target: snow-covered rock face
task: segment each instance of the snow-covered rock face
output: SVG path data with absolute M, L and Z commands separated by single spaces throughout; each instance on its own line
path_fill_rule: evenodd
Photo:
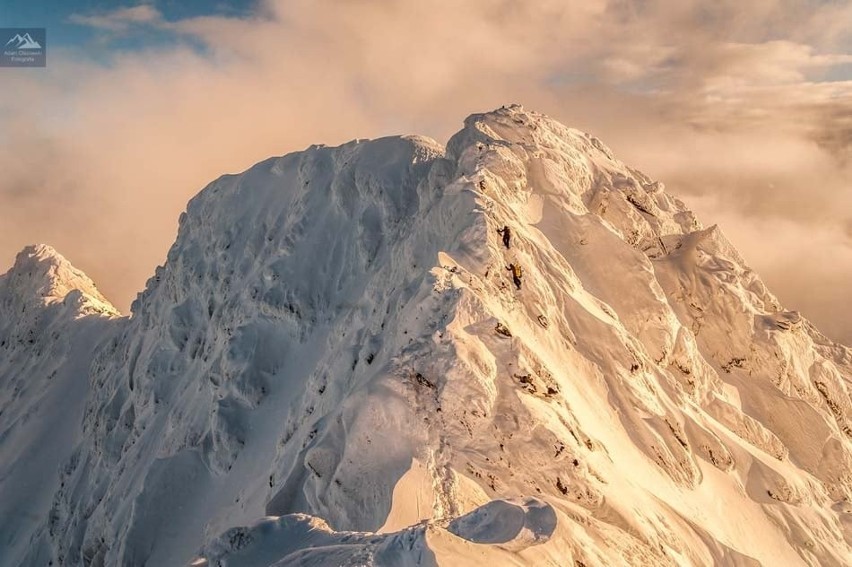
M 13 268 L 0 278 L 0 565 L 19 565 L 31 546 L 30 537 L 41 530 L 48 517 L 54 493 L 59 486 L 58 472 L 68 461 L 81 439 L 81 419 L 88 392 L 88 367 L 101 341 L 119 322 L 118 313 L 96 289 L 92 281 L 49 246 L 30 246 L 20 253 Z M 32 564 L 47 564 L 47 548 L 45 554 L 28 560 Z M 45 546 L 34 541 L 33 546 Z
M 117 311 L 101 294 L 89 277 L 75 268 L 62 256 L 48 245 L 36 245 L 27 247 L 18 254 L 15 264 L 11 270 L 0 277 L 0 311 L 6 324 L 19 323 L 27 317 L 17 316 L 10 309 L 24 313 L 29 309 L 47 306 L 64 301 L 68 304 L 72 304 L 80 314 L 91 314 L 118 315 Z
M 785 311 L 715 226 L 707 229 L 660 184 L 623 164 L 598 140 L 518 106 L 470 117 L 445 148 L 423 137 L 390 138 L 308 150 L 262 162 L 241 175 L 219 178 L 190 202 L 168 258 L 133 304 L 131 318 L 118 319 L 90 281 L 47 248 L 27 249 L 0 283 L 0 339 L 16 336 L 14 348 L 1 346 L 0 487 L 0 562 L 11 565 L 204 565 L 456 565 L 475 564 L 642 565 L 839 565 L 852 563 L 852 401 L 852 351 L 829 341 L 796 313 Z M 47 415 L 64 436 L 45 453 Z M 14 491 L 6 478 L 22 482 L 38 472 L 39 483 Z M 506 267 L 522 267 L 519 291 Z M 497 230 L 510 227 L 509 248 Z M 7 529 L 19 514 L 30 518 Z

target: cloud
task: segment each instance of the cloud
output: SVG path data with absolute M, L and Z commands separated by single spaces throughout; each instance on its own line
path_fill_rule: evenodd
M 69 18 L 70 22 L 76 24 L 113 32 L 119 32 L 124 31 L 133 26 L 159 24 L 163 21 L 162 15 L 154 6 L 147 4 L 141 4 L 136 6 L 120 8 L 95 14 L 72 14 Z
M 702 2 L 697 0 L 593 1 L 542 0 L 533 4 L 494 0 L 416 2 L 412 0 L 267 0 L 248 17 L 207 16 L 167 22 L 151 4 L 74 18 L 112 33 L 143 24 L 171 34 L 174 41 L 142 51 L 117 52 L 108 65 L 87 64 L 83 53 L 54 54 L 45 75 L 10 75 L 0 96 L 0 186 L 0 211 L 0 266 L 8 264 L 24 243 L 48 241 L 87 271 L 120 306 L 126 308 L 174 239 L 177 217 L 189 197 L 221 173 L 239 171 L 268 156 L 300 149 L 314 142 L 333 143 L 394 133 L 422 133 L 445 141 L 466 115 L 516 101 L 599 136 L 624 160 L 659 179 L 698 208 L 706 225 L 719 222 L 773 289 L 844 341 L 852 344 L 852 324 L 833 310 L 817 305 L 802 282 L 834 282 L 852 268 L 852 260 L 844 252 L 851 224 L 852 149 L 852 30 L 837 23 L 852 16 L 847 3 L 776 0 Z M 852 303 L 851 286 L 838 285 L 823 293 L 825 301 Z M 831 239 L 836 264 L 814 262 L 813 246 L 826 246 Z M 790 234 L 812 246 L 790 246 Z M 759 237 L 751 227 L 767 229 Z

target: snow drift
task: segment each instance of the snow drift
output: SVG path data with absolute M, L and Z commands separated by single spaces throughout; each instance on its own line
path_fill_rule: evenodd
M 496 565 L 842 565 L 852 563 L 852 398 L 852 350 L 829 341 L 797 313 L 785 310 L 716 227 L 706 228 L 660 184 L 620 162 L 599 140 L 516 106 L 470 117 L 445 147 L 424 137 L 397 137 L 310 148 L 216 180 L 189 203 L 176 242 L 125 318 L 119 316 L 85 276 L 47 247 L 27 248 L 0 282 L 0 561 L 4 565 L 477 565 L 489 560 Z M 521 290 L 511 282 L 510 264 L 523 268 Z M 506 225 L 512 234 L 508 249 L 497 231 Z

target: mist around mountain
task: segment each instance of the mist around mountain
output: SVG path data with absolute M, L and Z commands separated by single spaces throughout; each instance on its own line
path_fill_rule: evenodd
M 308 148 L 217 179 L 190 201 L 168 257 L 133 303 L 131 315 L 121 317 L 85 275 L 47 246 L 28 247 L 0 280 L 0 565 L 420 565 L 763 565 L 852 565 L 852 398 L 852 350 L 827 339 L 800 314 L 784 309 L 716 226 L 706 227 L 661 184 L 622 163 L 600 140 L 515 105 L 469 117 L 445 146 L 424 137 L 407 136 Z

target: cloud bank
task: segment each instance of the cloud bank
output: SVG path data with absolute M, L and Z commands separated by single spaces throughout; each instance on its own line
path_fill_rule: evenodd
M 112 12 L 76 14 L 71 20 L 113 37 L 145 26 L 173 39 L 145 50 L 115 52 L 107 64 L 91 62 L 82 49 L 53 53 L 44 74 L 4 73 L 0 108 L 0 266 L 10 265 L 16 251 L 31 242 L 49 242 L 91 275 L 109 297 L 125 310 L 174 239 L 177 216 L 193 194 L 221 173 L 239 171 L 268 156 L 294 151 L 316 142 L 335 144 L 354 138 L 417 132 L 445 141 L 466 115 L 516 101 L 601 137 L 625 161 L 662 181 L 696 210 L 705 224 L 718 223 L 787 306 L 801 310 L 832 337 L 852 345 L 852 321 L 837 308 L 852 301 L 852 3 L 774 0 L 702 2 L 689 0 L 516 2 L 491 0 L 416 2 L 412 0 L 270 0 L 259 4 L 249 17 L 210 16 L 168 22 L 154 4 L 125 7 Z
M 72 14 L 68 20 L 72 23 L 112 31 L 125 31 L 134 25 L 147 24 L 159 24 L 163 22 L 161 13 L 152 5 L 143 4 L 132 7 L 122 8 L 99 14 Z

